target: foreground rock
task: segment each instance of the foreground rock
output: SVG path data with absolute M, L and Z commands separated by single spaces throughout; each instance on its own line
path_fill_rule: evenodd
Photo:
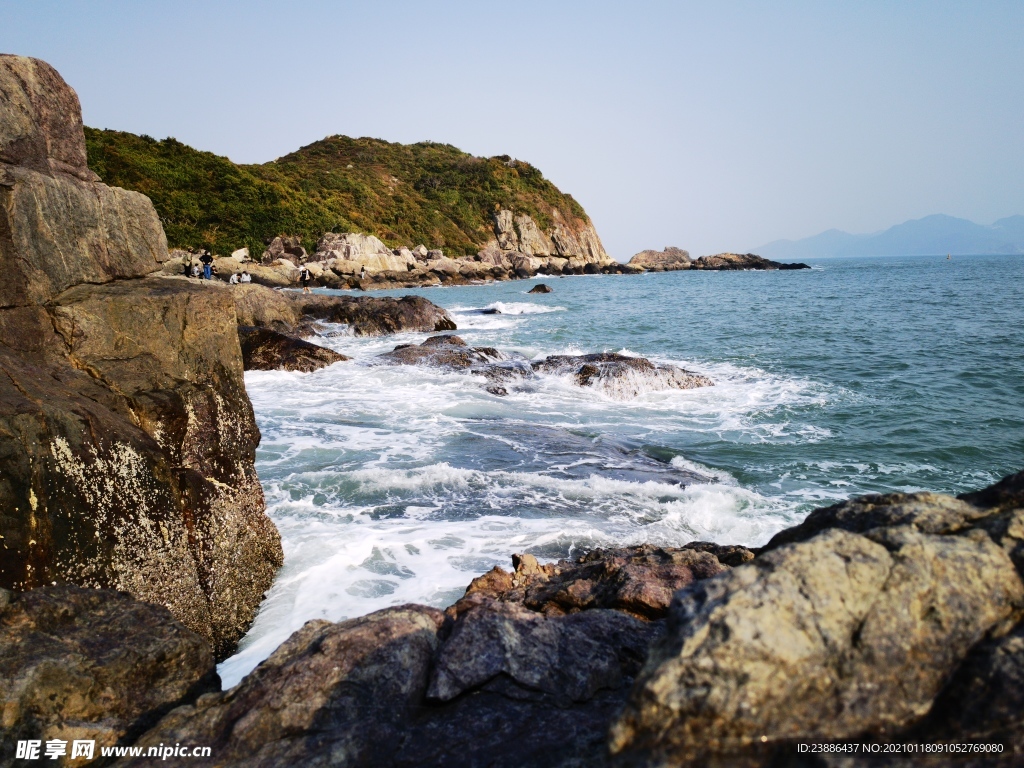
M 688 251 L 673 247 L 667 247 L 662 251 L 646 250 L 636 254 L 627 263 L 631 266 L 638 267 L 650 271 L 673 271 L 691 268 L 692 262 Z
M 348 325 L 355 336 L 372 336 L 406 332 L 426 332 L 455 330 L 457 326 L 445 310 L 418 296 L 406 296 L 401 298 L 353 296 L 328 296 L 289 291 L 275 291 L 262 286 L 252 284 L 232 286 L 231 291 L 239 325 L 266 327 L 284 334 L 308 335 L 312 333 L 316 321 Z
M 210 644 L 172 618 L 165 608 L 134 600 L 125 593 L 67 587 L 44 587 L 24 593 L 0 592 L 0 699 L 3 703 L 0 737 L 0 766 L 13 765 L 17 740 L 96 740 L 95 758 L 99 758 L 99 748 L 123 741 L 130 742 L 172 708 L 220 688 Z
M 1013 526 L 1024 508 L 981 508 L 944 496 L 924 493 L 866 497 L 812 513 L 804 524 L 778 535 L 752 563 L 681 591 L 672 602 L 667 638 L 654 646 L 625 711 L 612 728 L 611 749 L 623 765 L 699 765 L 737 761 L 756 766 L 793 751 L 794 743 L 854 738 L 892 740 L 922 721 L 952 676 L 955 685 L 984 686 L 990 670 L 1018 648 L 1012 640 L 985 647 L 985 637 L 1001 637 L 1014 625 L 1024 607 L 1024 587 L 1009 554 L 1018 548 L 1024 529 Z M 954 731 L 931 730 L 933 738 L 948 739 Z M 997 719 L 1006 698 L 992 709 Z
M 532 363 L 533 370 L 537 372 L 570 377 L 577 385 L 597 388 L 610 396 L 624 399 L 633 398 L 643 392 L 670 389 L 689 389 L 714 385 L 709 378 L 671 365 L 654 363 L 644 358 L 626 356 L 614 353 L 599 353 L 579 356 L 550 356 L 543 360 Z
M 239 326 L 238 331 L 245 370 L 279 370 L 311 372 L 327 366 L 335 362 L 350 360 L 346 356 L 324 347 L 265 328 L 250 326 Z
M 531 555 L 513 555 L 514 572 L 509 573 L 498 567 L 473 581 L 464 597 L 449 610 L 456 615 L 486 599 L 521 604 L 531 610 L 550 615 L 562 615 L 597 608 L 614 609 L 643 620 L 665 619 L 673 593 L 697 580 L 711 577 L 753 559 L 754 553 L 742 547 L 696 542 L 677 549 L 658 548 L 647 545 L 608 550 L 597 549 L 573 561 L 565 560 L 542 565 Z
M 142 195 L 101 185 L 87 167 L 78 98 L 51 67 L 34 59 L 0 55 L 0 268 L 6 277 L 0 286 L 0 417 L 0 586 L 22 590 L 55 583 L 117 588 L 166 607 L 188 627 L 211 640 L 218 655 L 227 655 L 248 627 L 282 557 L 277 531 L 264 513 L 263 494 L 253 466 L 259 435 L 245 388 L 231 296 L 183 280 L 143 279 L 169 259 L 163 232 L 151 202 Z

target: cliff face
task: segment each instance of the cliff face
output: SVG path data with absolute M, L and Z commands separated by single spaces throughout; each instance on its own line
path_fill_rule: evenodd
M 166 605 L 186 626 L 211 640 L 219 656 L 228 653 L 248 627 L 281 559 L 279 538 L 267 516 L 253 462 L 259 434 L 245 390 L 232 297 L 183 282 L 144 278 L 167 260 L 166 240 L 152 203 L 142 194 L 105 186 L 88 168 L 78 98 L 51 66 L 33 59 L 0 55 L 0 273 L 0 459 L 0 586 L 21 589 L 62 582 L 125 590 L 142 599 Z

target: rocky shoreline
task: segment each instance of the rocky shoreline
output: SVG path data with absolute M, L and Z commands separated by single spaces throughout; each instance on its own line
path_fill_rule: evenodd
M 449 282 L 623 269 L 608 263 L 595 233 L 540 228 L 528 217 L 497 211 L 494 255 L 451 270 L 443 255 L 421 248 L 386 254 L 364 236 L 326 235 L 312 261 L 292 242 L 270 243 L 270 263 L 251 267 L 264 285 L 222 285 L 185 279 L 147 197 L 100 184 L 86 165 L 78 97 L 49 65 L 32 59 L 0 55 L 0 262 L 7 278 L 0 290 L 0 766 L 14 765 L 17 740 L 92 739 L 100 746 L 203 745 L 212 753 L 194 765 L 511 766 L 860 765 L 866 758 L 797 752 L 797 744 L 855 741 L 860 744 L 1000 744 L 1002 753 L 933 758 L 936 765 L 1018 764 L 1024 748 L 1024 472 L 959 498 L 929 492 L 865 496 L 816 511 L 757 550 L 697 541 L 678 548 L 634 547 L 587 552 L 573 560 L 544 564 L 526 552 L 473 581 L 459 601 L 445 609 L 405 604 L 339 623 L 311 620 L 231 690 L 222 691 L 214 664 L 235 650 L 283 559 L 279 535 L 267 516 L 253 458 L 260 436 L 244 384 L 244 369 L 314 370 L 344 357 L 308 341 L 324 323 L 345 325 L 355 334 L 440 333 L 417 345 L 402 345 L 376 358 L 377 365 L 428 365 L 478 375 L 495 395 L 545 373 L 628 398 L 643 385 L 680 389 L 713 384 L 701 375 L 641 358 L 605 353 L 526 360 L 500 350 L 466 345 L 447 312 L 421 297 L 322 296 L 270 289 L 305 265 L 348 287 L 392 287 L 400 280 Z M 683 250 L 667 249 L 641 258 L 654 269 L 786 269 L 748 254 L 691 259 Z M 904 756 L 881 756 L 872 765 L 903 765 Z M 372 255 L 379 265 L 364 285 L 363 268 Z M 152 757 L 128 758 L 120 764 L 151 765 Z
M 568 766 L 839 765 L 835 757 L 797 752 L 800 743 L 921 744 L 1000 744 L 1000 755 L 935 755 L 928 765 L 1015 765 L 1024 753 L 1024 569 L 1024 471 L 986 489 L 957 498 L 930 493 L 870 495 L 818 510 L 758 550 L 697 542 L 675 549 L 646 546 L 594 551 L 570 561 L 542 564 L 528 554 L 514 555 L 512 572 L 497 568 L 473 581 L 463 598 L 445 610 L 406 604 L 342 622 L 309 621 L 233 689 L 218 691 L 211 645 L 160 609 L 116 592 L 61 586 L 0 595 L 0 692 L 6 702 L 4 756 L 18 737 L 78 737 L 145 748 L 174 743 L 211 745 L 212 755 L 203 765 L 462 766 Z M 905 765 L 904 757 L 844 757 L 841 765 Z M 148 765 L 147 758 L 125 759 L 116 764 Z M 46 669 L 68 671 L 55 678 L 43 676 Z

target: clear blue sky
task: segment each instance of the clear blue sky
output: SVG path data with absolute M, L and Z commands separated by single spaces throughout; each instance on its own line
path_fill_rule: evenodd
M 393 141 L 441 140 L 478 155 L 509 154 L 531 162 L 587 208 L 611 254 L 623 260 L 642 248 L 678 245 L 696 254 L 749 249 L 773 239 L 804 237 L 832 227 L 863 233 L 936 212 L 987 222 L 1024 211 L 1024 2 L 515 2 L 209 2 L 0 0 L 0 51 L 47 59 L 78 90 L 87 124 L 177 139 L 241 162 L 265 162 L 332 133 L 378 137 Z

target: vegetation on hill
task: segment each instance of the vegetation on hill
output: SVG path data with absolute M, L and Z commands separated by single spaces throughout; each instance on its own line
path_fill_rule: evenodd
M 422 243 L 456 255 L 477 252 L 493 236 L 492 215 L 499 206 L 531 215 L 542 229 L 550 225 L 555 209 L 566 223 L 588 221 L 584 210 L 571 196 L 562 193 L 532 165 L 506 157 L 478 158 L 449 145 L 426 142 L 406 146 L 370 138 L 328 137 L 277 160 L 260 165 L 238 165 L 223 157 L 197 150 L 170 138 L 159 141 L 144 135 L 85 128 L 89 165 L 105 183 L 149 195 L 164 225 L 170 247 L 210 247 L 222 254 L 247 245 L 257 257 L 267 240 L 277 235 L 299 235 L 310 252 L 323 232 L 363 232 L 376 235 L 392 247 Z

